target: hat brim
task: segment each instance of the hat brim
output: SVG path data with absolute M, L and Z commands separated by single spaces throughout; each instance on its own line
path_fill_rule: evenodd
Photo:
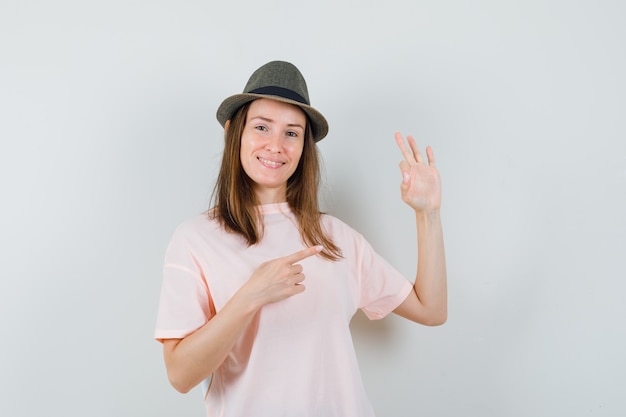
M 220 124 L 224 127 L 226 123 L 234 114 L 238 109 L 247 103 L 262 98 L 269 99 L 295 105 L 302 109 L 307 116 L 312 128 L 314 141 L 317 142 L 323 139 L 328 134 L 328 122 L 322 114 L 311 106 L 301 103 L 297 101 L 278 96 L 261 94 L 243 93 L 231 96 L 225 99 L 218 108 L 216 116 Z

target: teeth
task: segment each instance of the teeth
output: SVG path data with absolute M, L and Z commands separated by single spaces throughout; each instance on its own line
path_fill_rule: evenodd
M 270 166 L 274 167 L 278 167 L 283 165 L 285 163 L 281 162 L 279 162 L 271 161 L 260 157 L 257 159 L 263 163 Z

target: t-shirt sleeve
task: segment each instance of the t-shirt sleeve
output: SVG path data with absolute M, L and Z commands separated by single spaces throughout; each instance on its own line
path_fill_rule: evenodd
M 369 319 L 381 319 L 390 313 L 404 301 L 413 287 L 412 283 L 377 253 L 361 235 L 357 237 L 359 278 L 360 298 L 359 306 Z
M 179 227 L 175 232 L 166 251 L 163 269 L 163 278 L 155 332 L 155 339 L 160 341 L 173 338 L 177 339 L 183 338 L 203 325 L 211 318 L 210 295 L 202 267 L 194 253 L 193 237 L 189 228 Z

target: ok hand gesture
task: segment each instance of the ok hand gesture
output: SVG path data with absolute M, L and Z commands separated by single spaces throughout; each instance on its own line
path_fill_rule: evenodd
M 425 161 L 417 146 L 416 142 L 412 136 L 407 136 L 409 147 L 406 146 L 403 136 L 399 133 L 395 133 L 396 142 L 405 159 L 400 162 L 400 168 L 402 175 L 401 191 L 402 199 L 417 212 L 437 210 L 441 207 L 441 183 L 440 176 L 435 164 L 434 153 L 429 145 L 426 149 L 427 161 Z

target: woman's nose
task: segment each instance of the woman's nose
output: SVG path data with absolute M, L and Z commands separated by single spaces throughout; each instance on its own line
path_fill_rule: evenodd
M 273 133 L 268 136 L 268 139 L 266 145 L 266 149 L 271 152 L 275 152 L 276 153 L 281 151 L 282 147 L 282 139 L 279 134 Z

